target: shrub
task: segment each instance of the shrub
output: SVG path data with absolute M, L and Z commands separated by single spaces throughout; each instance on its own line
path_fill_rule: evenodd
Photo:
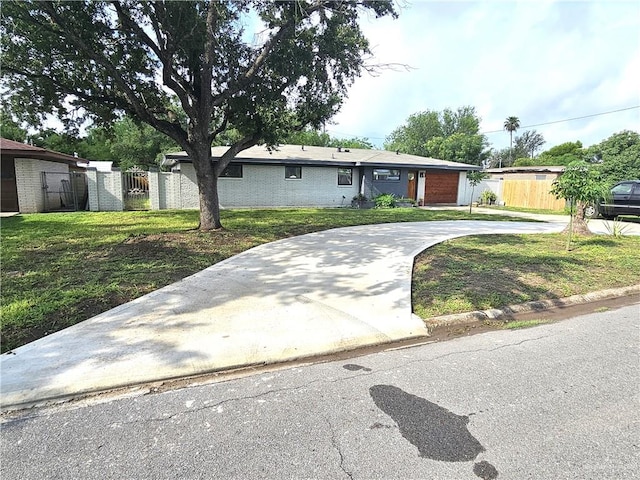
M 484 190 L 481 194 L 481 201 L 483 204 L 487 204 L 487 205 L 495 203 L 497 199 L 497 195 L 493 192 L 490 190 Z
M 381 194 L 375 198 L 375 208 L 394 208 L 396 205 L 396 197 L 392 194 Z

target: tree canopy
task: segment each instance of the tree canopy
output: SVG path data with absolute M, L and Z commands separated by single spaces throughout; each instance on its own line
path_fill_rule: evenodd
M 387 150 L 471 164 L 480 165 L 487 155 L 487 141 L 485 136 L 479 133 L 480 120 L 473 106 L 463 106 L 456 110 L 446 109 L 441 112 L 429 110 L 410 115 L 404 125 L 397 128 L 387 137 L 383 147 Z
M 604 182 L 610 186 L 620 181 L 634 179 L 640 179 L 640 134 L 636 132 L 626 130 L 615 134 L 596 145 L 590 147 L 584 152 L 584 156 L 587 161 L 598 163 L 598 168 Z
M 584 161 L 580 160 L 568 165 L 563 174 L 555 179 L 550 193 L 559 198 L 567 199 L 570 210 L 571 220 L 565 231 L 568 233 L 567 250 L 570 249 L 572 233 L 578 233 L 589 236 L 590 232 L 585 221 L 584 210 L 586 205 L 596 203 L 608 194 L 608 188 L 603 184 L 600 173 L 595 166 Z
M 221 228 L 217 177 L 240 151 L 261 143 L 275 144 L 289 133 L 309 125 L 317 128 L 337 112 L 353 80 L 368 66 L 369 45 L 357 21 L 360 14 L 370 13 L 377 17 L 396 14 L 392 1 L 332 1 L 328 0 L 267 2 L 258 0 L 235 1 L 143 2 L 131 1 L 99 2 L 88 1 L 68 2 L 4 1 L 0 29 L 4 41 L 1 54 L 2 86 L 14 111 L 35 123 L 51 112 L 70 125 L 88 117 L 99 123 L 109 123 L 125 114 L 169 136 L 187 152 L 195 167 L 200 201 L 200 229 Z M 232 125 L 238 135 L 217 163 L 211 163 L 211 144 Z M 259 36 L 252 37 L 244 25 L 257 18 L 264 28 Z M 183 118 L 176 111 L 176 103 L 185 112 Z
M 328 134 L 311 128 L 308 128 L 301 131 L 292 133 L 283 141 L 289 144 L 328 147 L 338 147 L 351 148 L 370 149 L 374 148 L 373 144 L 366 138 L 355 137 L 351 138 L 343 139 L 332 137 Z
M 166 136 L 146 124 L 138 124 L 128 117 L 123 117 L 107 127 L 93 127 L 88 129 L 86 136 L 80 137 L 68 132 L 58 132 L 52 129 L 45 129 L 26 135 L 26 139 L 32 144 L 55 151 L 70 154 L 76 153 L 81 157 L 89 160 L 108 161 L 113 161 L 115 165 L 124 170 L 135 165 L 143 167 L 158 166 L 164 153 L 180 149 L 176 143 Z
M 0 108 L 0 136 L 7 139 L 20 142 L 24 142 L 27 137 L 27 130 L 22 127 L 12 116 L 5 108 Z

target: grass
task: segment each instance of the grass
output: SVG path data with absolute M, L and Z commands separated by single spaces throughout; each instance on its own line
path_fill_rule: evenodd
M 598 236 L 578 237 L 571 252 L 564 251 L 565 237 L 558 234 L 538 235 L 498 235 L 465 237 L 445 242 L 429 249 L 417 257 L 414 265 L 412 297 L 414 312 L 424 319 L 447 314 L 495 308 L 537 300 L 553 299 L 605 289 L 640 284 L 640 237 L 622 237 L 618 238 Z
M 0 248 L 2 293 L 0 300 L 0 313 L 2 333 L 1 348 L 4 352 L 71 325 L 169 284 L 252 247 L 282 238 L 338 227 L 374 223 L 464 219 L 486 219 L 484 215 L 406 208 L 383 210 L 323 209 L 231 210 L 221 212 L 225 230 L 205 233 L 195 230 L 198 224 L 198 211 L 179 211 L 79 212 L 24 215 L 2 219 Z M 508 217 L 495 219 L 514 220 Z
M 505 323 L 501 328 L 506 329 L 511 329 L 509 330 L 528 328 L 548 323 L 548 321 L 544 320 L 526 320 L 524 321 L 513 321 Z
M 0 300 L 2 337 L 1 348 L 4 352 L 74 324 L 182 278 L 254 246 L 279 239 L 337 227 L 376 223 L 468 219 L 517 221 L 522 219 L 457 211 L 436 211 L 407 208 L 380 210 L 326 209 L 229 210 L 221 212 L 225 230 L 210 232 L 197 231 L 198 211 L 79 212 L 24 215 L 2 219 L 0 248 L 2 293 Z M 431 248 L 417 259 L 414 274 L 414 310 L 423 317 L 495 307 L 531 300 L 558 297 L 616 286 L 638 284 L 640 237 L 597 237 L 578 239 L 574 252 L 564 252 L 564 237 L 557 235 L 503 235 L 460 238 Z

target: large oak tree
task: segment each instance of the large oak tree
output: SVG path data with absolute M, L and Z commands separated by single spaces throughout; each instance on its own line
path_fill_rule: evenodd
M 291 132 L 309 125 L 317 128 L 337 112 L 350 84 L 366 67 L 369 45 L 358 24 L 358 16 L 365 14 L 375 16 L 396 15 L 392 1 L 289 0 L 285 1 L 246 0 L 181 2 L 124 0 L 112 2 L 90 1 L 32 1 L 3 2 L 1 24 L 2 44 L 2 87 L 14 111 L 30 116 L 31 121 L 51 112 L 64 119 L 76 115 L 107 123 L 124 114 L 148 124 L 176 141 L 187 152 L 195 167 L 199 190 L 201 230 L 220 228 L 217 177 L 240 151 L 261 143 L 274 144 Z M 239 134 L 219 161 L 212 163 L 210 146 L 232 125 Z M 261 24 L 263 31 L 257 36 L 244 25 Z M 184 113 L 176 111 L 176 103 Z

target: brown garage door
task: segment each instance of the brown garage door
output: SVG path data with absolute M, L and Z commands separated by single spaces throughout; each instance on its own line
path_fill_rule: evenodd
M 450 203 L 457 203 L 459 172 L 429 171 L 426 172 L 425 193 L 425 204 Z

